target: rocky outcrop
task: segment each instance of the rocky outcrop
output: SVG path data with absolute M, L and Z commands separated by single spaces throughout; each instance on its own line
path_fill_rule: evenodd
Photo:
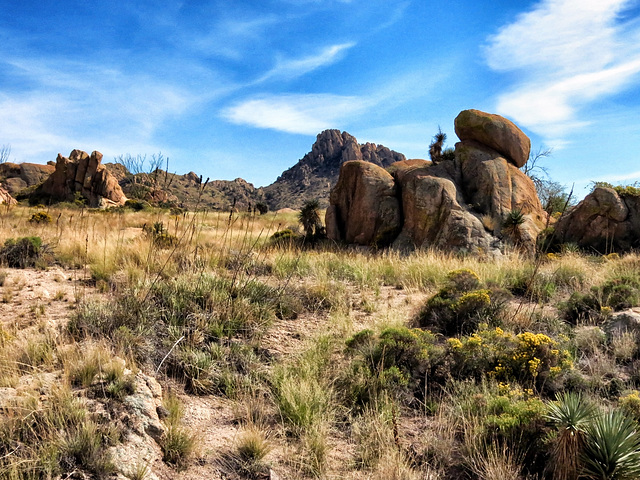
M 500 152 L 516 152 L 514 144 L 525 145 L 527 157 L 529 140 L 515 125 L 501 117 L 471 110 L 471 114 L 462 112 L 455 121 L 458 132 L 458 119 L 462 119 L 464 140 L 456 144 L 455 159 L 434 164 L 424 160 L 410 160 L 395 162 L 386 171 L 381 167 L 360 161 L 348 162 L 343 165 L 338 182 L 332 191 L 326 220 L 328 236 L 334 240 L 364 245 L 381 244 L 383 239 L 399 248 L 438 248 L 459 251 L 495 254 L 506 243 L 512 243 L 529 252 L 534 252 L 536 239 L 546 220 L 532 181 L 516 167 L 517 163 Z M 514 212 L 522 216 L 521 222 L 509 232 L 504 229 L 505 219 Z M 389 207 L 381 214 L 382 205 L 394 205 L 394 192 L 399 203 L 397 209 Z M 397 237 L 381 236 L 379 232 L 392 232 L 401 231 Z M 490 133 L 498 130 L 499 138 L 492 139 Z M 482 131 L 482 125 L 486 126 L 487 131 Z M 479 119 L 489 119 L 483 123 Z
M 384 146 L 371 143 L 359 144 L 355 137 L 346 132 L 341 132 L 337 130 L 326 130 L 319 134 L 310 152 L 303 157 L 298 163 L 286 171 L 272 184 L 259 190 L 271 210 L 276 210 L 287 207 L 294 208 L 299 208 L 308 200 L 317 199 L 322 207 L 327 206 L 331 187 L 337 182 L 341 167 L 346 161 L 357 160 L 368 162 L 381 167 L 386 167 L 395 162 L 406 159 L 403 155 Z
M 17 164 L 8 162 L 0 165 L 0 178 L 4 180 L 4 184 L 7 190 L 11 195 L 15 195 L 26 188 L 40 184 L 50 176 L 56 168 L 51 165 L 45 165 L 30 163 L 25 163 Z
M 597 187 L 576 206 L 558 220 L 555 226 L 555 230 L 548 238 L 548 242 L 551 248 L 568 243 L 573 243 L 584 249 L 594 252 L 602 253 L 621 252 L 640 248 L 640 197 L 635 190 L 615 189 L 604 187 Z
M 471 109 L 462 111 L 456 118 L 454 124 L 456 134 L 461 141 L 470 140 L 476 141 L 498 152 L 503 155 L 518 168 L 523 166 L 528 161 L 530 150 L 530 139 L 512 122 L 498 115 L 486 113 L 478 110 Z
M 102 156 L 100 152 L 95 151 L 89 156 L 85 151 L 73 150 L 68 158 L 58 154 L 54 171 L 37 191 L 35 195 L 46 196 L 59 201 L 73 201 L 76 195 L 80 195 L 86 199 L 89 206 L 94 208 L 124 205 L 127 199 L 115 177 L 111 175 L 105 166 L 101 164 Z

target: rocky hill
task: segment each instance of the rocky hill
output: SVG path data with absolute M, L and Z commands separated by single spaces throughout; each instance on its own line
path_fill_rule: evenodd
M 384 146 L 371 143 L 359 144 L 355 137 L 346 132 L 341 132 L 337 130 L 325 130 L 319 134 L 310 152 L 305 155 L 297 164 L 287 170 L 272 184 L 261 189 L 265 201 L 272 210 L 288 207 L 293 208 L 300 208 L 306 200 L 318 199 L 321 205 L 326 207 L 328 203 L 330 190 L 336 184 L 342 164 L 351 160 L 363 160 L 384 168 L 395 162 L 405 160 L 405 156 Z
M 128 199 L 143 199 L 152 203 L 172 204 L 188 208 L 201 207 L 219 210 L 227 210 L 234 207 L 240 211 L 255 207 L 259 203 L 266 203 L 271 211 L 286 208 L 300 208 L 306 200 L 317 199 L 322 207 L 328 206 L 330 189 L 336 184 L 342 164 L 351 160 L 366 161 L 384 168 L 398 161 L 405 160 L 405 156 L 386 147 L 370 143 L 361 144 L 349 133 L 336 130 L 325 130 L 319 134 L 309 153 L 287 170 L 270 186 L 257 188 L 240 178 L 231 181 L 223 180 L 210 180 L 205 189 L 200 188 L 207 181 L 192 171 L 182 176 L 160 170 L 149 173 L 132 174 L 120 163 L 105 163 L 104 167 L 116 179 Z M 47 179 L 55 171 L 55 161 L 47 165 L 25 164 L 0 164 L 0 180 L 14 196 L 25 192 L 28 187 L 35 188 Z

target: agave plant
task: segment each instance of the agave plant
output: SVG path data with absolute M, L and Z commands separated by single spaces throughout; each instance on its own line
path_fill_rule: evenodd
M 552 448 L 552 461 L 550 465 L 554 480 L 572 480 L 578 477 L 580 466 L 580 452 L 584 445 L 585 432 L 589 422 L 595 415 L 595 407 L 579 393 L 568 392 L 559 394 L 555 402 L 550 402 L 547 406 L 547 411 L 545 418 L 556 426 L 558 433 Z
M 640 478 L 640 436 L 637 423 L 628 417 L 621 411 L 615 410 L 594 418 L 587 426 L 585 430 L 585 444 L 583 450 L 582 460 L 583 466 L 582 477 L 593 480 L 634 480 Z

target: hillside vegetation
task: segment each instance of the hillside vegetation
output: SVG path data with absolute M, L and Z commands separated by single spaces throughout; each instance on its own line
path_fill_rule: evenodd
M 265 214 L 120 208 L 106 211 L 67 208 L 43 210 L 19 206 L 3 209 L 0 216 L 2 279 L 0 349 L 0 479 L 57 478 L 192 478 L 499 479 L 552 478 L 633 479 L 640 470 L 639 316 L 630 309 L 640 304 L 640 256 L 587 256 L 567 245 L 558 253 L 525 258 L 516 251 L 488 259 L 421 250 L 403 256 L 394 251 L 351 248 L 303 237 L 295 213 Z

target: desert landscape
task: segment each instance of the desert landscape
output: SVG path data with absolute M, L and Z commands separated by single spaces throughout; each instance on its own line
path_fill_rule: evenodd
M 267 187 L 257 188 L 241 179 L 226 181 L 203 179 L 198 173 L 171 174 L 162 157 L 120 157 L 103 165 L 101 153 L 76 150 L 45 165 L 1 163 L 0 250 L 2 294 L 0 310 L 0 478 L 13 479 L 397 479 L 634 479 L 640 477 L 640 255 L 640 191 L 634 186 L 612 186 L 599 181 L 580 203 L 566 190 L 549 195 L 548 183 L 535 174 L 529 138 L 506 117 L 465 109 L 453 122 L 459 142 L 447 149 L 442 131 L 433 136 L 428 160 L 414 159 L 336 130 L 321 131 L 310 152 Z

